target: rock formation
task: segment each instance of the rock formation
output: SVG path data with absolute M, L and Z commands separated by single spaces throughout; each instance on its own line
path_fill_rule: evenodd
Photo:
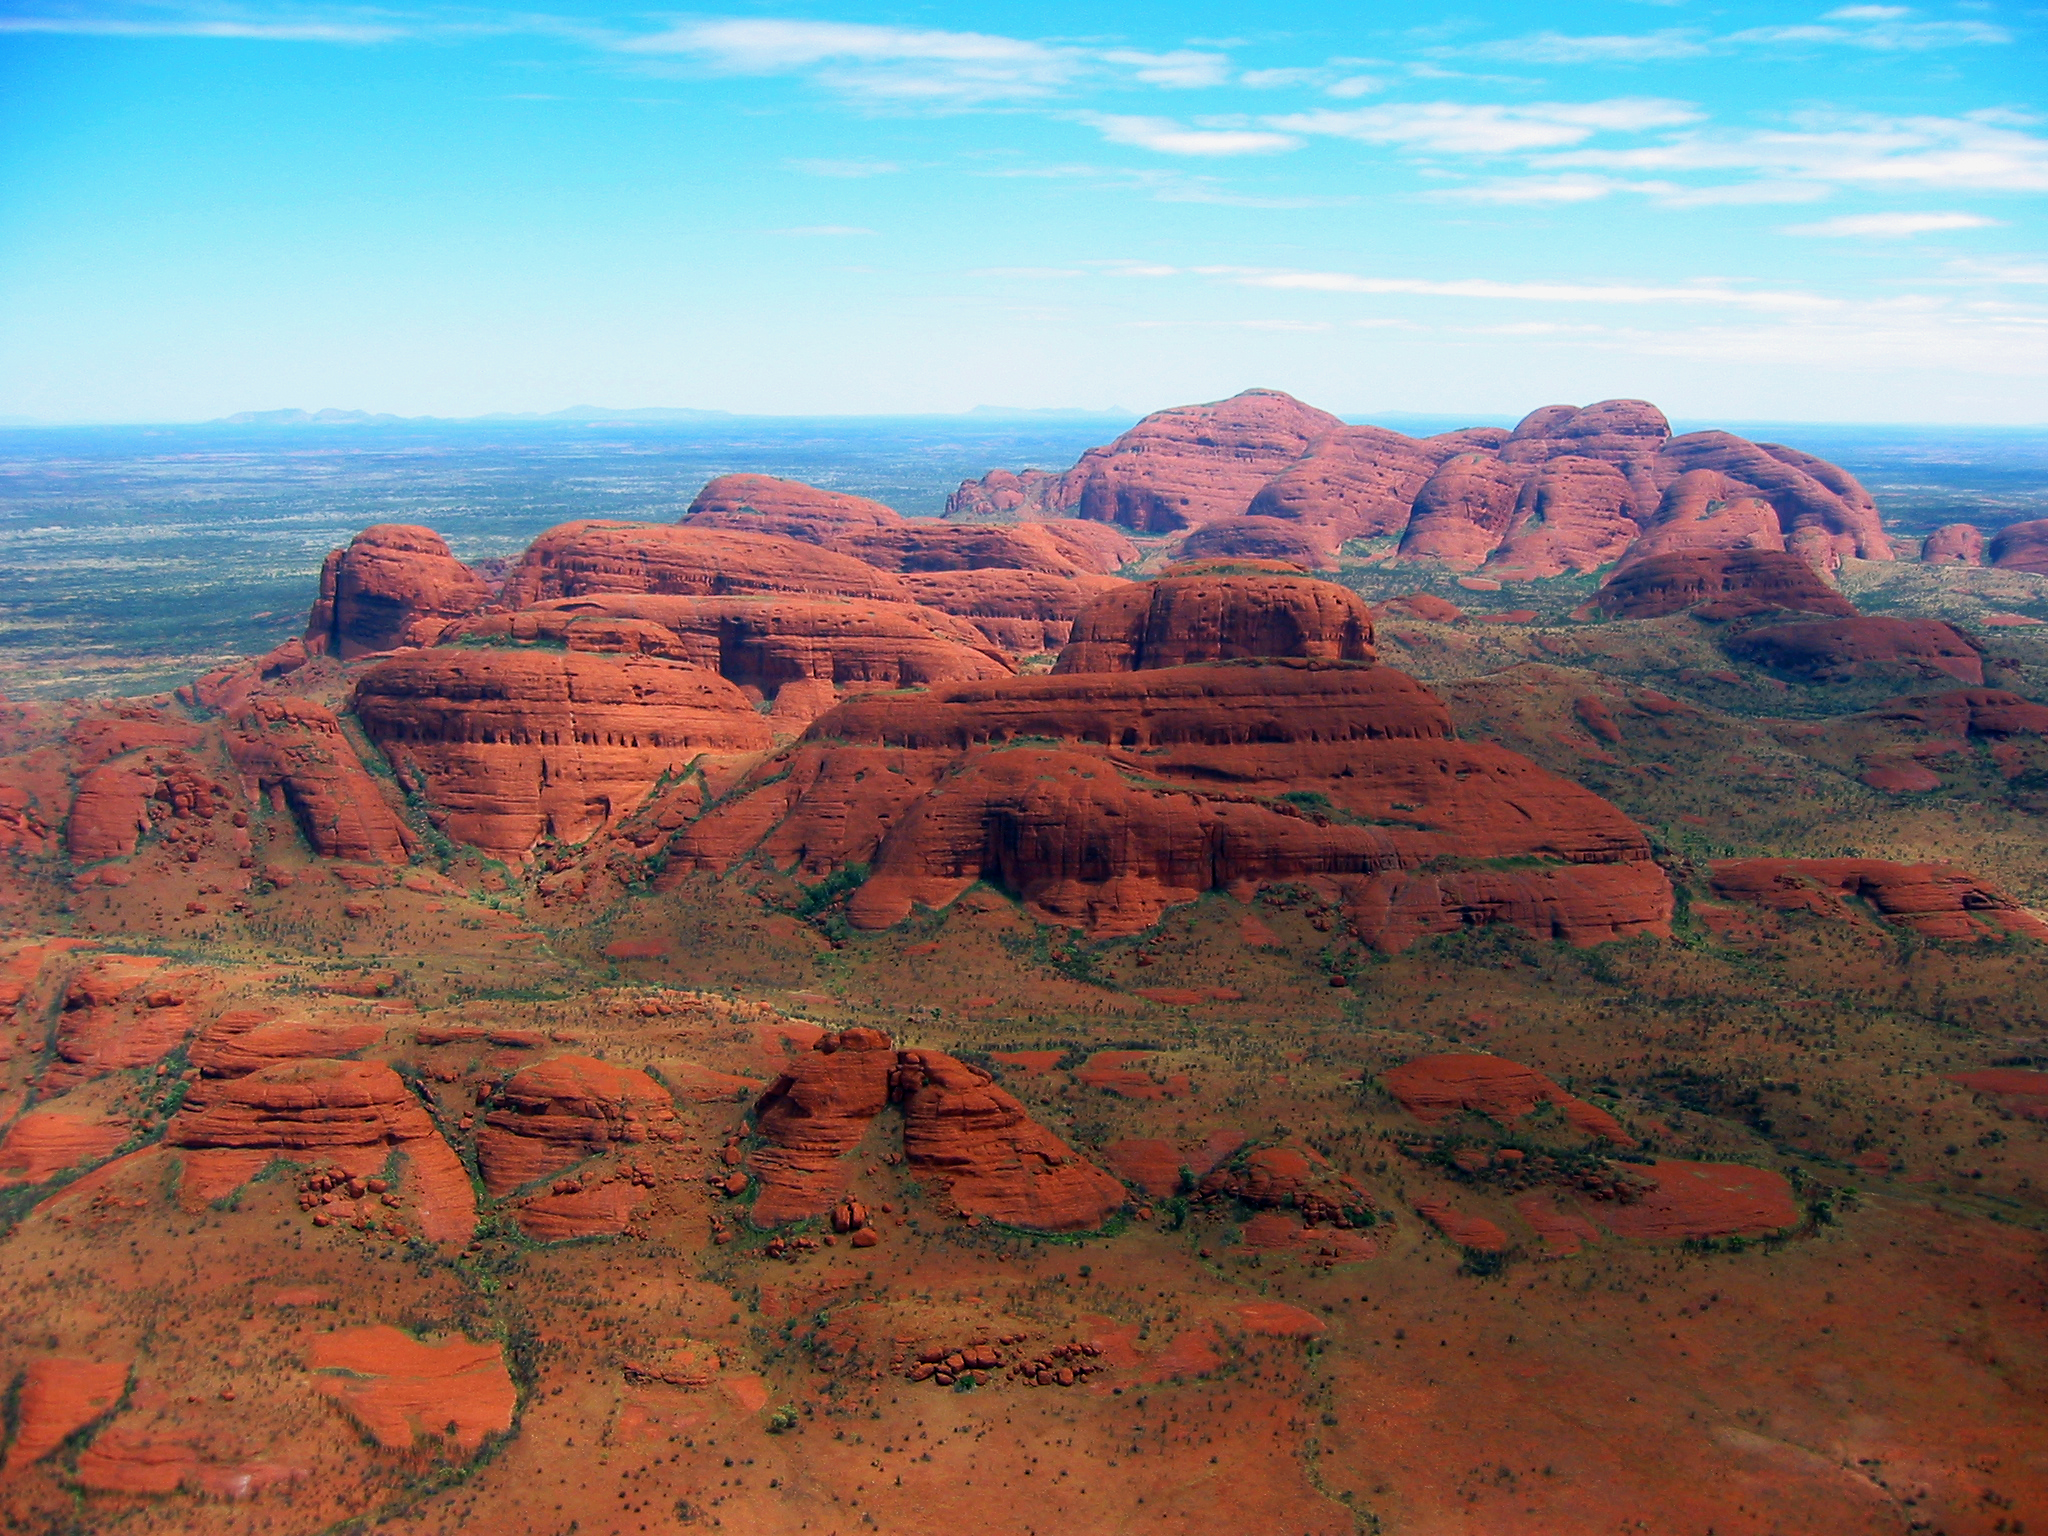
M 1097 576 L 1061 577 L 1041 572 L 984 569 L 970 572 L 906 573 L 901 580 L 915 603 L 967 620 L 992 645 L 1009 654 L 1026 656 L 1058 651 L 1069 640 L 1074 619 L 1090 600 L 1124 585 L 1117 578 Z
M 1853 604 L 1821 580 L 1810 564 L 1787 552 L 1764 549 L 1723 549 L 1698 547 L 1632 560 L 1609 577 L 1591 606 L 1609 619 L 1651 619 L 1691 609 L 1697 617 L 1719 621 L 1781 609 L 1854 619 L 1857 613 Z
M 860 1142 L 872 1120 L 887 1104 L 897 1057 L 889 1037 L 876 1029 L 856 1028 L 821 1037 L 811 1050 L 800 1055 L 757 1101 L 754 1111 L 755 1128 L 767 1144 L 753 1152 L 748 1163 L 760 1186 L 750 1214 L 755 1225 L 767 1227 L 822 1213 L 845 1196 L 847 1172 L 841 1160 Z
M 382 523 L 362 530 L 345 550 L 331 551 L 323 566 L 318 597 L 309 616 L 304 644 L 308 654 L 331 654 L 345 660 L 407 646 L 426 644 L 447 620 L 476 611 L 490 601 L 490 588 L 469 568 L 454 558 L 440 535 L 427 527 Z
M 477 1450 L 487 1435 L 509 1431 L 518 1397 L 497 1341 L 476 1342 L 458 1334 L 430 1344 L 387 1324 L 314 1334 L 306 1358 L 315 1390 L 335 1400 L 382 1448 L 409 1449 L 422 1434 L 444 1435 L 465 1450 Z
M 1584 1133 L 1628 1148 L 1637 1144 L 1608 1113 L 1571 1095 L 1537 1071 L 1497 1057 L 1474 1053 L 1419 1056 L 1382 1075 L 1384 1085 L 1416 1119 L 1433 1126 L 1466 1111 L 1478 1112 L 1504 1125 L 1513 1125 L 1543 1103 L 1556 1104 L 1570 1125 Z
M 1923 675 L 1944 674 L 1977 688 L 1983 685 L 1982 655 L 1967 637 L 1940 619 L 1858 618 L 1773 624 L 1728 637 L 1722 642 L 1732 656 L 1812 681 L 1838 682 L 1905 671 Z
M 536 538 L 506 580 L 503 601 L 518 609 L 552 598 L 626 592 L 700 596 L 791 594 L 901 602 L 908 596 L 898 579 L 857 559 L 788 538 L 718 528 L 585 519 L 559 525 Z
M 2006 893 L 1954 865 L 1904 864 L 1872 859 L 1803 860 L 1760 858 L 1715 863 L 1711 872 L 1715 894 L 1781 911 L 1807 911 L 1834 918 L 1853 917 L 1846 898 L 1866 900 L 1887 922 L 1936 938 L 1967 940 L 2009 932 L 2048 940 L 2048 927 Z
M 656 658 L 542 650 L 438 649 L 411 652 L 377 663 L 358 681 L 353 710 L 406 784 L 433 804 L 449 835 L 502 858 L 521 859 L 544 837 L 579 843 L 636 807 L 664 772 L 679 771 L 704 752 L 755 750 L 770 745 L 770 728 L 733 684 L 705 669 Z
M 475 1224 L 474 1201 L 467 1173 L 405 1081 L 383 1062 L 305 1060 L 278 1062 L 241 1077 L 197 1081 L 166 1129 L 165 1143 L 198 1158 L 221 1195 L 255 1175 L 273 1156 L 332 1164 L 360 1177 L 380 1173 L 393 1152 L 401 1154 L 407 1169 L 401 1185 L 424 1236 L 433 1241 L 466 1239 Z
M 565 1055 L 521 1069 L 497 1091 L 476 1137 L 478 1161 L 486 1188 L 496 1197 L 618 1146 L 679 1139 L 682 1130 L 668 1092 L 643 1072 L 578 1055 Z
M 1997 531 L 1989 542 L 1987 563 L 1998 568 L 2048 574 L 2048 519 L 2010 524 Z
M 1978 566 L 1984 564 L 1985 540 L 1980 528 L 1968 523 L 1953 523 L 1937 529 L 1922 543 L 1920 557 L 1921 563 Z
M 1443 704 L 1413 680 L 1382 668 L 1294 660 L 1026 678 L 990 685 L 946 685 L 923 696 L 853 701 L 815 722 L 804 745 L 771 760 L 674 842 L 666 882 L 698 869 L 721 871 L 752 851 L 814 878 L 851 863 L 871 868 L 846 910 L 856 927 L 889 927 L 918 905 L 943 906 L 981 877 L 1019 895 L 1039 918 L 1119 934 L 1147 928 L 1166 907 L 1213 890 L 1314 876 L 1339 886 L 1360 936 L 1391 948 L 1471 922 L 1502 920 L 1583 942 L 1662 928 L 1672 897 L 1639 831 L 1602 800 L 1493 745 L 1455 742 Z M 1525 868 L 1426 869 L 1442 856 L 1533 859 Z M 1049 746 L 1003 746 L 1021 738 L 1051 738 Z
M 274 810 L 291 814 L 309 846 L 321 856 L 373 863 L 402 864 L 417 850 L 417 838 L 386 799 L 378 781 L 365 769 L 336 717 L 325 707 L 300 697 L 260 698 L 227 734 L 227 744 L 251 799 L 267 799 Z
M 1251 657 L 1286 657 L 1331 661 L 1368 662 L 1374 659 L 1372 617 L 1364 601 L 1345 587 L 1312 578 L 1276 576 L 1168 577 L 1104 594 L 1082 611 L 1054 670 L 1060 674 L 1129 672 Z
M 1246 558 L 1287 562 L 1307 570 L 1335 565 L 1335 542 L 1319 530 L 1271 516 L 1244 516 L 1207 523 L 1191 532 L 1180 547 L 1187 557 Z
M 1480 445 L 1457 440 L 1456 436 L 1418 440 L 1376 426 L 1341 426 L 1312 441 L 1303 457 L 1268 481 L 1245 508 L 1248 516 L 1292 523 L 1333 547 L 1351 538 L 1374 538 L 1400 533 L 1406 528 L 1417 493 L 1444 460 L 1457 452 Z
M 878 501 L 816 487 L 803 482 L 761 474 L 741 473 L 718 476 L 704 484 L 681 521 L 698 527 L 777 535 L 823 546 L 856 529 L 893 529 L 905 521 L 895 510 Z
M 964 1214 L 1037 1231 L 1093 1230 L 1126 1200 L 1120 1182 L 1080 1157 L 1032 1119 L 1016 1099 L 994 1084 L 989 1074 L 936 1050 L 905 1050 L 891 1079 L 891 1092 L 902 1107 L 906 1158 L 913 1173 L 937 1185 L 951 1205 Z
M 12 1474 L 56 1450 L 65 1440 L 114 1408 L 125 1390 L 133 1364 L 128 1360 L 96 1360 L 66 1356 L 45 1355 L 31 1359 L 26 1366 L 15 1403 L 14 1433 L 0 1475 Z
M 552 600 L 518 612 L 486 614 L 451 627 L 443 639 L 455 643 L 482 640 L 562 643 L 567 649 L 661 654 L 718 674 L 737 686 L 749 700 L 776 701 L 789 683 L 822 684 L 822 703 L 793 720 L 800 727 L 838 694 L 1009 676 L 1012 667 L 969 620 L 910 604 L 837 601 L 823 598 L 694 597 L 636 594 L 600 594 Z

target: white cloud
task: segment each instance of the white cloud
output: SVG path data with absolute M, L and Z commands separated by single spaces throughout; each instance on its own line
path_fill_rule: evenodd
M 1195 88 L 1222 85 L 1229 79 L 1229 59 L 1221 54 L 1182 50 L 1159 54 L 1128 50 L 1114 50 L 1101 55 L 1105 62 L 1130 67 L 1134 79 L 1141 83 L 1168 88 Z
M 1830 121 L 1814 120 L 1809 128 L 1738 133 L 1689 133 L 1635 149 L 1578 149 L 1545 157 L 1549 167 L 1645 172 L 1744 170 L 1768 176 L 1867 186 L 1930 186 L 1953 190 L 2048 191 L 2048 139 L 2023 132 L 1986 113 L 1959 118 L 1864 116 Z
M 1385 88 L 1384 82 L 1376 77 L 1364 76 L 1350 76 L 1338 80 L 1326 87 L 1325 94 L 1338 99 L 1354 99 L 1375 93 Z
M 1909 8 L 1877 5 L 1853 5 L 1828 12 L 1820 22 L 1752 28 L 1727 35 L 1728 44 L 1845 46 L 1875 51 L 1923 51 L 1937 48 L 2007 44 L 2014 40 L 2010 31 L 1996 24 L 1971 20 L 1943 21 L 1911 21 Z
M 795 237 L 858 237 L 875 236 L 878 232 L 867 227 L 836 225 L 815 225 L 775 229 L 766 232 L 777 235 Z
M 1072 81 L 1086 61 L 1074 51 L 996 35 L 833 22 L 729 19 L 681 24 L 659 33 L 618 42 L 620 50 L 637 54 L 689 56 L 720 72 L 751 75 L 816 72 L 826 84 L 859 96 L 963 102 L 1045 96 Z
M 257 22 L 199 18 L 164 20 L 46 16 L 0 16 L 0 33 L 77 35 L 140 38 L 169 38 L 173 37 L 368 44 L 389 41 L 408 35 L 408 29 L 391 24 L 330 21 Z
M 1476 55 L 1541 64 L 1624 63 L 1703 56 L 1710 50 L 1695 32 L 1668 28 L 1654 33 L 1574 36 L 1551 31 L 1476 46 L 1468 51 Z
M 1827 187 L 1813 183 L 1763 181 L 1703 186 L 1691 186 L 1667 180 L 1622 180 L 1583 172 L 1510 178 L 1465 186 L 1441 188 L 1428 194 L 1432 199 L 1515 206 L 1539 206 L 1590 202 L 1618 194 L 1638 194 L 1666 207 L 1681 208 L 1715 206 L 1802 203 L 1828 196 Z
M 1711 282 L 1656 286 L 1639 284 L 1502 281 L 1487 279 L 1426 279 L 1379 277 L 1347 273 L 1304 271 L 1265 271 L 1227 267 L 1199 267 L 1188 269 L 1196 274 L 1221 277 L 1243 286 L 1271 289 L 1373 295 L 1404 295 L 1546 303 L 1647 304 L 1707 304 L 1780 311 L 1813 311 L 1840 307 L 1838 301 L 1813 294 L 1738 289 Z M 1156 269 L 1143 275 L 1167 275 Z
M 1514 206 L 1533 206 L 1581 203 L 1603 199 L 1627 185 L 1608 178 L 1583 173 L 1552 176 L 1528 177 L 1465 187 L 1441 189 L 1429 194 L 1436 199 Z
M 1160 153 L 1188 156 L 1232 156 L 1272 152 L 1299 147 L 1300 139 L 1281 133 L 1243 129 L 1186 128 L 1167 118 L 1088 113 L 1079 115 L 1078 120 L 1096 128 L 1108 142 L 1153 150 Z
M 1702 115 L 1689 104 L 1653 98 L 1619 98 L 1586 103 L 1536 103 L 1518 106 L 1438 102 L 1379 106 L 1345 111 L 1324 109 L 1265 119 L 1268 126 L 1285 132 L 1343 137 L 1370 143 L 1397 144 L 1433 152 L 1486 155 L 1559 148 L 1580 144 L 1602 131 L 1633 131 L 1682 125 L 1699 120 Z
M 2000 222 L 1990 218 L 1961 212 L 1935 213 L 1894 212 L 1844 216 L 1808 224 L 1787 226 L 1782 232 L 1792 235 L 1889 239 L 1906 238 L 1926 233 L 1991 227 Z

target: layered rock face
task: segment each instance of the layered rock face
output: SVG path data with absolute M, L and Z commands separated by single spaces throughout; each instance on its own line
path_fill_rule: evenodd
M 681 1139 L 683 1132 L 669 1094 L 644 1072 L 577 1055 L 566 1055 L 521 1070 L 502 1084 L 475 1138 L 485 1188 L 500 1197 L 522 1185 L 559 1172 L 586 1158 L 624 1145 Z
M 840 1160 L 860 1142 L 873 1118 L 887 1105 L 896 1056 L 890 1037 L 878 1030 L 857 1028 L 821 1038 L 811 1050 L 798 1057 L 762 1096 L 755 1106 L 755 1125 L 768 1144 L 751 1155 L 750 1167 L 761 1186 L 751 1214 L 756 1225 L 771 1226 L 821 1213 L 845 1195 L 848 1173 Z
M 1993 535 L 1988 547 L 1989 564 L 1994 567 L 2048 574 L 2048 519 L 2010 524 Z
M 1166 577 L 1104 595 L 1082 612 L 1054 670 L 1057 674 L 1126 672 L 1252 657 L 1284 657 L 1331 661 L 1368 662 L 1375 658 L 1371 610 L 1356 594 L 1333 583 L 1305 577 L 1241 576 L 1233 577 Z
M 900 602 L 908 599 L 900 581 L 860 560 L 793 539 L 719 528 L 628 522 L 586 520 L 562 524 L 537 537 L 507 579 L 503 598 L 508 607 L 524 608 L 547 599 L 599 593 L 657 593 L 698 596 L 790 594 Z
M 1985 542 L 1982 531 L 1970 523 L 1954 523 L 1936 529 L 1923 543 L 1920 554 L 1921 563 L 1978 566 L 1984 564 Z
M 166 1129 L 165 1143 L 200 1158 L 213 1189 L 224 1193 L 256 1174 L 273 1155 L 308 1161 L 306 1153 L 360 1176 L 378 1173 L 394 1150 L 407 1160 L 404 1193 L 415 1211 L 423 1235 L 434 1241 L 466 1238 L 475 1225 L 474 1200 L 466 1172 L 404 1080 L 383 1062 L 309 1060 L 279 1062 L 238 1078 L 197 1081 Z
M 1135 546 L 1115 529 L 1077 525 L 967 526 L 905 518 L 880 503 L 764 475 L 727 475 L 708 482 L 682 520 L 689 526 L 778 534 L 846 554 L 881 569 L 895 571 L 946 571 L 990 568 L 1032 570 L 1062 575 L 1109 573 L 1136 556 Z
M 1079 1231 L 1096 1229 L 1126 1198 L 1118 1180 L 1078 1156 L 1048 1130 L 1034 1122 L 1015 1098 L 994 1084 L 990 1075 L 942 1052 L 909 1050 L 902 1052 L 890 1088 L 902 1108 L 906 1158 L 913 1172 L 942 1186 L 943 1197 L 965 1215 L 1045 1231 Z
M 1777 609 L 1854 619 L 1858 611 L 1846 598 L 1823 582 L 1808 562 L 1779 550 L 1692 548 L 1631 561 L 1611 576 L 1594 601 L 1594 607 L 1608 619 L 1656 618 L 1690 609 L 1704 619 L 1725 620 Z
M 908 573 L 901 578 L 912 599 L 920 605 L 967 620 L 992 645 L 1012 655 L 1034 655 L 1059 650 L 1070 638 L 1073 622 L 1083 607 L 1096 597 L 1125 585 L 1116 578 L 1099 576 L 1062 577 L 1040 572 L 984 569 L 970 572 Z
M 484 615 L 450 628 L 448 640 L 505 639 L 524 642 L 560 641 L 568 650 L 626 650 L 667 656 L 721 675 L 751 699 L 804 704 L 801 710 L 777 708 L 777 718 L 803 724 L 842 694 L 1007 676 L 1013 668 L 968 620 L 908 604 L 859 603 L 813 598 L 702 598 L 636 594 L 601 594 L 553 600 L 519 612 Z M 782 693 L 792 683 L 821 685 L 821 690 L 800 691 L 783 702 Z
M 572 652 L 476 649 L 418 651 L 380 662 L 361 678 L 353 698 L 354 711 L 405 781 L 436 807 L 449 834 L 501 858 L 520 859 L 543 837 L 579 843 L 637 806 L 664 772 L 683 769 L 702 752 L 755 750 L 770 745 L 771 730 L 734 685 L 708 670 L 665 659 Z
M 1419 440 L 1375 426 L 1340 426 L 1312 442 L 1303 457 L 1263 485 L 1245 509 L 1248 516 L 1294 523 L 1333 546 L 1351 538 L 1375 538 L 1404 531 L 1417 495 L 1443 461 L 1461 450 L 1481 445 L 1456 441 L 1452 436 Z
M 757 854 L 813 878 L 852 863 L 871 867 L 846 909 L 856 927 L 886 928 L 920 905 L 943 906 L 980 878 L 1016 893 L 1038 917 L 1108 934 L 1141 931 L 1170 906 L 1218 888 L 1248 892 L 1267 881 L 1316 878 L 1341 895 L 1361 936 L 1390 948 L 1461 925 L 1502 919 L 1583 942 L 1661 928 L 1670 914 L 1670 891 L 1640 832 L 1606 802 L 1498 747 L 1456 742 L 1443 704 L 1409 677 L 1357 664 L 1276 659 L 939 687 L 922 697 L 857 700 L 818 720 L 804 744 L 769 761 L 673 844 L 666 882 Z M 1531 859 L 1523 868 L 1430 868 L 1442 857 Z
M 1783 911 L 1807 911 L 1844 920 L 1853 917 L 1845 899 L 1854 896 L 1866 901 L 1886 920 L 1934 938 L 1970 940 L 1990 934 L 2017 933 L 2038 939 L 2048 938 L 2048 927 L 2000 889 L 1953 865 L 1906 864 L 1870 859 L 1803 860 L 1760 858 L 1716 863 L 1711 872 L 1715 894 Z
M 1964 635 L 1943 621 L 1929 619 L 1849 618 L 1836 620 L 1775 624 L 1728 638 L 1722 643 L 1736 657 L 1817 682 L 1844 681 L 1898 671 L 1945 674 L 1977 688 L 1984 683 L 1981 654 Z
M 309 654 L 332 654 L 344 660 L 403 647 L 427 644 L 446 621 L 477 611 L 490 601 L 490 589 L 476 573 L 453 557 L 439 533 L 416 525 L 380 524 L 361 531 L 345 550 L 332 551 L 322 567 L 319 595 L 309 617 L 304 643 Z
M 259 699 L 227 734 L 227 744 L 251 798 L 265 797 L 275 809 L 291 814 L 310 847 L 321 856 L 393 865 L 406 862 L 415 850 L 418 840 L 384 798 L 378 782 L 365 770 L 333 712 L 309 700 L 289 697 Z

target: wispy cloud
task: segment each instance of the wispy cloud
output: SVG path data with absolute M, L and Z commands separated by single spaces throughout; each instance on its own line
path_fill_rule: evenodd
M 1548 166 L 1641 172 L 1740 171 L 1838 184 L 2008 191 L 2048 191 L 2048 140 L 2007 125 L 2002 114 L 1976 113 L 1957 118 L 1860 116 L 1836 119 L 1810 118 L 1805 129 L 1677 134 L 1658 144 L 1625 149 L 1585 148 L 1547 156 Z
M 1438 188 L 1427 194 L 1432 200 L 1513 206 L 1536 206 L 1587 203 L 1618 195 L 1639 195 L 1666 207 L 1679 208 L 1806 203 L 1827 197 L 1830 188 L 1811 182 L 1761 181 L 1694 186 L 1668 180 L 1627 180 L 1588 173 L 1566 173 L 1505 178 L 1476 184 Z
M 1076 119 L 1096 129 L 1108 142 L 1148 149 L 1160 153 L 1185 156 L 1234 156 L 1282 151 L 1298 147 L 1302 140 L 1284 133 L 1240 128 L 1187 128 L 1168 118 L 1090 113 L 1078 114 Z
M 1266 125 L 1285 133 L 1332 136 L 1450 154 L 1493 155 L 1577 146 L 1602 131 L 1637 132 L 1698 122 L 1703 115 L 1691 104 L 1655 98 L 1617 98 L 1586 103 L 1478 104 L 1445 101 L 1389 105 L 1349 110 L 1325 109 L 1265 118 Z
M 1876 51 L 1922 51 L 1939 48 L 2009 44 L 2014 35 L 2001 25 L 1975 20 L 1914 21 L 1912 7 L 1887 5 L 1849 5 L 1827 12 L 1818 22 L 1753 28 L 1727 35 L 1729 44 L 1844 46 Z
M 617 41 L 620 51 L 641 55 L 686 57 L 713 71 L 742 75 L 813 73 L 828 86 L 859 96 L 959 103 L 1048 96 L 1075 78 L 1085 61 L 1073 50 L 998 35 L 851 23 L 765 19 L 727 19 L 684 23 L 661 32 Z
M 839 225 L 812 225 L 791 227 L 769 230 L 770 234 L 789 237 L 860 237 L 875 236 L 878 232 L 867 227 Z
M 330 43 L 363 45 L 386 42 L 410 35 L 410 28 L 387 21 L 347 20 L 257 20 L 208 16 L 166 17 L 122 17 L 67 15 L 0 15 L 0 33 L 90 36 L 143 39 L 180 38 Z
M 863 179 L 900 172 L 903 168 L 895 162 L 830 159 L 797 159 L 788 162 L 792 168 L 817 176 L 839 179 Z
M 1100 56 L 1105 62 L 1129 68 L 1132 78 L 1140 83 L 1166 88 L 1187 89 L 1222 85 L 1230 78 L 1231 65 L 1228 56 L 1217 53 L 1182 50 L 1161 53 L 1151 53 L 1135 50 L 1109 50 Z
M 1811 293 L 1738 288 L 1723 281 L 1703 280 L 1674 284 L 1597 282 L 1505 281 L 1490 279 L 1433 279 L 1308 270 L 1276 270 L 1218 265 L 1185 267 L 1137 262 L 1106 262 L 1097 264 L 1107 275 L 1150 278 L 1201 276 L 1258 289 L 1344 294 L 1429 297 L 1531 303 L 1623 305 L 1662 304 L 1713 305 L 1781 312 L 1823 311 L 1840 307 L 1840 300 Z
M 1900 239 L 1930 233 L 1994 227 L 1999 221 L 1987 217 L 1961 212 L 1890 212 L 1862 215 L 1850 215 L 1817 222 L 1785 227 L 1784 233 L 1805 236 L 1848 238 Z
M 1540 64 L 1625 63 L 1704 56 L 1711 50 L 1698 32 L 1688 29 L 1666 29 L 1646 34 L 1571 35 L 1550 31 L 1476 45 L 1464 51 L 1477 56 Z

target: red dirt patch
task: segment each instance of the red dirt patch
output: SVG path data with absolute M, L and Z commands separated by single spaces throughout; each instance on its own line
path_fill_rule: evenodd
M 1113 1172 L 1156 1198 L 1162 1198 L 1173 1193 L 1178 1184 L 1180 1170 L 1189 1160 L 1170 1143 L 1163 1140 L 1138 1138 L 1120 1140 L 1103 1147 L 1103 1157 Z
M 1283 1302 L 1263 1301 L 1240 1304 L 1232 1309 L 1233 1314 L 1247 1331 L 1272 1336 L 1306 1338 L 1322 1334 L 1325 1326 L 1320 1319 L 1298 1307 Z
M 1125 1050 L 1097 1052 L 1074 1075 L 1082 1085 L 1115 1093 L 1124 1098 L 1146 1100 L 1185 1096 L 1191 1089 L 1187 1076 L 1178 1074 L 1159 1082 L 1135 1064 L 1151 1059 L 1153 1052 Z
M 607 958 L 618 960 L 647 960 L 659 958 L 668 954 L 671 947 L 667 940 L 651 939 L 625 939 L 617 940 L 606 946 L 603 952 Z
M 1597 1237 L 1596 1229 L 1577 1209 L 1544 1194 L 1533 1192 L 1515 1200 L 1515 1209 L 1536 1233 L 1542 1244 L 1541 1257 L 1564 1257 L 1578 1252 L 1583 1243 Z
M 991 1059 L 1003 1066 L 1015 1069 L 1028 1076 L 1037 1076 L 1055 1068 L 1065 1053 L 1058 1051 L 991 1052 Z
M 1497 1057 L 1475 1053 L 1453 1053 L 1416 1058 L 1383 1074 L 1382 1081 L 1408 1111 L 1425 1124 L 1437 1124 L 1465 1111 L 1475 1111 L 1504 1124 L 1512 1124 L 1545 1101 L 1557 1105 L 1573 1127 L 1588 1135 L 1605 1138 L 1624 1148 L 1636 1143 L 1611 1116 L 1567 1093 L 1538 1071 Z
M 0 1472 L 14 1472 L 56 1449 L 67 1437 L 111 1409 L 122 1395 L 131 1367 L 131 1361 L 98 1362 L 54 1355 L 29 1362 L 18 1400 L 19 1428 Z
M 107 1156 L 129 1137 L 127 1125 L 103 1117 L 55 1109 L 38 1109 L 17 1120 L 0 1143 L 0 1182 L 38 1183 L 67 1168 Z

